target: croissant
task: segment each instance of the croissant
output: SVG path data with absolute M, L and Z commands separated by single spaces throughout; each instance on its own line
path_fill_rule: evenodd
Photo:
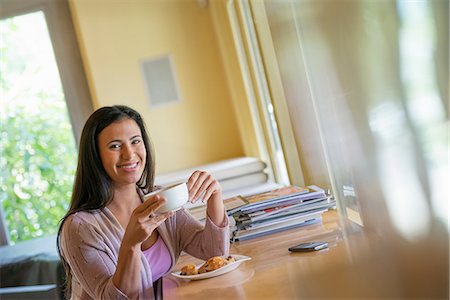
M 198 269 L 199 274 L 216 270 L 220 268 L 228 263 L 226 259 L 225 259 L 221 257 L 217 256 L 209 259 Z

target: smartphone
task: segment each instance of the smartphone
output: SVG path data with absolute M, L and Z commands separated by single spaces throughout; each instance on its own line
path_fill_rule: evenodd
M 316 251 L 328 248 L 328 243 L 326 242 L 309 242 L 307 243 L 302 243 L 300 244 L 289 248 L 288 250 L 292 252 L 305 252 Z

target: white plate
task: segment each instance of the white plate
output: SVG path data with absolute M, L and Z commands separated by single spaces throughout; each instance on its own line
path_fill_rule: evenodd
M 235 269 L 243 262 L 251 259 L 252 258 L 247 256 L 241 255 L 232 255 L 234 254 L 230 255 L 234 258 L 235 258 L 235 262 L 230 263 L 216 270 L 196 275 L 180 275 L 180 271 L 170 273 L 174 276 L 179 278 L 193 280 L 197 280 L 209 278 L 218 276 L 229 272 Z M 199 264 L 196 268 L 200 268 L 203 264 Z M 224 257 L 225 258 L 229 256 Z

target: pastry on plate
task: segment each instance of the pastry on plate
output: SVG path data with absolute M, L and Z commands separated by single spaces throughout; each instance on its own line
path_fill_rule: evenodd
M 209 259 L 198 269 L 198 273 L 201 274 L 207 272 L 213 271 L 218 269 L 227 264 L 228 264 L 227 260 L 221 257 L 217 256 L 216 256 Z
M 180 271 L 180 275 L 197 275 L 198 273 L 198 271 L 195 265 L 193 264 L 189 264 L 184 266 L 183 266 Z

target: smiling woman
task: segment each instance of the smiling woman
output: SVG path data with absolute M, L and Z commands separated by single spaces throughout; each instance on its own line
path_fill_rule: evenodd
M 169 272 L 183 251 L 197 257 L 205 259 L 214 256 L 227 255 L 229 247 L 229 231 L 228 220 L 222 199 L 221 189 L 216 179 L 204 171 L 194 171 L 186 183 L 188 191 L 185 201 L 195 202 L 200 200 L 198 195 L 204 195 L 202 200 L 207 204 L 206 223 L 199 222 L 185 209 L 176 210 L 159 213 L 158 209 L 169 200 L 162 194 L 145 195 L 154 190 L 155 165 L 153 151 L 143 120 L 138 112 L 127 106 L 116 105 L 99 108 L 87 120 L 81 136 L 78 163 L 70 209 L 62 220 L 58 236 L 58 247 L 67 275 L 68 291 L 71 299 L 119 299 L 140 298 L 151 299 L 158 295 L 158 288 L 161 277 Z
M 116 182 L 122 182 L 125 184 L 133 183 L 138 181 L 144 169 L 146 158 L 145 146 L 138 125 L 132 119 L 124 119 L 110 125 L 102 131 L 99 135 L 98 145 L 101 159 L 105 169 L 110 178 Z

